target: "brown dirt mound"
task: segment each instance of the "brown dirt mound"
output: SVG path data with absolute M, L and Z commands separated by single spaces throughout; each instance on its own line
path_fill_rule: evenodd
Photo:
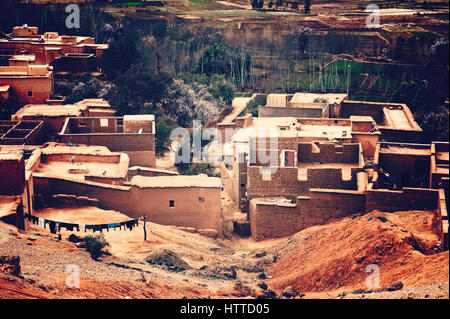
M 334 221 L 328 224 L 309 228 L 294 235 L 285 243 L 275 248 L 281 258 L 272 265 L 269 272 L 273 279 L 266 281 L 270 288 L 278 292 L 290 285 L 300 292 L 332 292 L 347 291 L 355 289 L 367 289 L 366 282 L 368 275 L 365 268 L 370 264 L 376 264 L 380 271 L 380 286 L 401 280 L 406 286 L 417 286 L 432 283 L 447 282 L 449 274 L 449 252 L 435 254 L 434 249 L 438 241 L 438 237 L 435 233 L 433 225 L 435 217 L 433 212 L 413 211 L 390 213 L 382 213 L 377 211 L 361 216 L 349 217 Z

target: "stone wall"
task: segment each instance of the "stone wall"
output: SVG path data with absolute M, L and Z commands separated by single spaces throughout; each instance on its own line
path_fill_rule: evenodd
M 0 183 L 0 195 L 19 195 L 23 193 L 25 184 L 25 164 L 24 160 L 22 156 L 16 156 L 12 158 L 0 157 L 0 175 L 2 180 Z
M 439 194 L 438 190 L 418 188 L 404 188 L 400 191 L 398 191 L 383 189 L 368 189 L 366 195 L 366 208 L 368 212 L 375 210 L 389 212 L 409 210 L 434 210 L 438 208 Z
M 313 147 L 312 143 L 298 143 L 298 162 L 303 162 L 338 163 L 359 163 L 359 144 L 356 143 L 352 144 L 337 145 L 332 143 L 317 143 L 318 152 L 313 152 Z
M 323 169 L 307 169 L 305 179 L 299 179 L 299 169 L 295 167 L 277 167 L 275 171 L 271 174 L 263 174 L 262 166 L 248 166 L 248 198 L 281 196 L 293 199 L 300 195 L 306 194 L 310 188 L 325 188 L 336 189 L 357 190 L 357 183 L 356 174 L 359 169 L 355 168 L 351 168 L 351 179 L 347 180 L 343 180 L 342 169 L 329 168 Z
M 324 223 L 333 218 L 338 218 L 365 212 L 365 195 L 363 192 L 325 189 L 311 189 L 307 196 L 299 196 L 294 203 L 267 201 L 260 198 L 255 198 L 250 201 L 250 214 L 249 214 L 251 234 L 255 240 L 259 240 L 278 237 L 289 236 L 305 228 L 315 225 Z

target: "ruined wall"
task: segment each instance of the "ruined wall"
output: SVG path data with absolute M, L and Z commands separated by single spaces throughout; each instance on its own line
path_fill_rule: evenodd
M 438 202 L 439 194 L 438 190 L 418 188 L 404 188 L 400 191 L 381 189 L 368 189 L 366 195 L 366 209 L 368 213 L 374 210 L 378 210 L 388 212 L 407 210 L 434 210 L 438 208 Z
M 310 143 L 298 143 L 298 162 L 306 162 L 313 163 L 311 162 L 330 163 L 359 163 L 359 144 L 349 144 L 339 145 L 331 143 L 316 143 L 319 152 L 313 152 L 313 145 Z
M 100 145 L 105 146 L 110 150 L 114 152 L 125 152 L 129 157 L 131 166 L 145 166 L 154 167 L 156 164 L 156 155 L 154 149 L 154 134 L 117 134 L 105 135 L 95 134 L 75 135 L 61 135 L 61 140 L 66 143 L 71 143 L 91 145 Z
M 305 228 L 315 225 L 324 223 L 333 218 L 338 218 L 348 216 L 357 213 L 361 213 L 365 211 L 365 194 L 361 192 L 323 189 L 311 189 L 307 196 L 299 196 L 295 204 L 284 203 L 276 204 L 264 202 L 257 198 L 250 201 L 250 214 L 249 214 L 251 234 L 255 240 L 261 240 L 267 238 L 274 238 L 278 237 L 289 236 Z
M 297 152 L 297 136 L 279 136 L 275 139 L 271 139 L 270 137 L 252 137 L 249 139 L 250 147 L 250 163 L 255 166 L 280 166 L 285 165 L 280 162 L 281 157 L 281 153 L 286 150 Z M 273 153 L 276 158 L 276 163 L 271 163 L 269 158 Z
M 381 103 L 368 102 L 352 101 L 342 101 L 341 108 L 340 112 L 339 117 L 344 118 L 349 118 L 353 115 L 366 116 L 370 116 L 374 119 L 376 123 L 380 125 L 380 124 L 384 123 L 383 107 Z

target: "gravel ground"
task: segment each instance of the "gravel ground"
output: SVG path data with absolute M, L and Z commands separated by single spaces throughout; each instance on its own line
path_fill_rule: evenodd
M 31 236 L 26 236 L 22 239 L 11 235 L 8 240 L 0 245 L 0 255 L 13 255 L 20 256 L 22 273 L 24 277 L 33 279 L 38 282 L 52 281 L 51 274 L 65 274 L 67 265 L 76 264 L 80 269 L 80 275 L 95 278 L 100 278 L 105 281 L 113 281 L 117 280 L 124 281 L 134 281 L 142 277 L 139 271 L 119 268 L 100 261 L 94 261 L 86 250 L 80 249 L 69 243 L 62 243 L 55 239 L 49 239 L 36 235 Z M 36 240 L 29 240 L 26 238 L 32 238 Z
M 391 291 L 367 293 L 357 294 L 349 293 L 344 296 L 338 297 L 338 299 L 449 299 L 449 283 L 447 282 L 436 284 L 430 284 L 418 287 L 404 287 L 403 289 L 395 291 Z

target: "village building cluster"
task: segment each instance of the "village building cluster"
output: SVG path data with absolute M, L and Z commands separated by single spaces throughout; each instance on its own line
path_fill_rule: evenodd
M 132 218 L 146 215 L 148 221 L 192 229 L 215 237 L 223 235 L 222 199 L 224 192 L 234 201 L 242 214 L 234 223 L 236 233 L 259 240 L 291 235 L 307 227 L 324 223 L 331 219 L 378 210 L 388 212 L 403 210 L 431 210 L 436 212 L 437 230 L 441 237 L 441 250 L 448 250 L 448 226 L 449 144 L 444 141 L 421 145 L 422 131 L 406 104 L 351 101 L 346 94 L 318 94 L 312 93 L 268 94 L 266 105 L 258 106 L 258 117 L 242 113 L 230 121 L 216 124 L 221 136 L 219 143 L 225 158 L 219 165 L 221 177 L 187 176 L 157 167 L 155 149 L 155 116 L 150 114 L 117 116 L 113 106 L 103 99 L 88 99 L 69 105 L 53 99 L 53 72 L 97 72 L 96 60 L 107 47 L 89 37 L 63 36 L 50 32 L 40 35 L 36 27 L 20 26 L 13 29 L 12 35 L 0 40 L 0 54 L 9 56 L 9 66 L 0 66 L 0 92 L 3 100 L 14 95 L 21 108 L 7 120 L 0 120 L 0 217 L 8 216 L 23 229 L 37 206 L 50 202 L 62 194 L 84 198 L 95 198 L 103 208 L 116 210 Z M 271 154 L 274 160 L 267 161 L 266 154 Z

